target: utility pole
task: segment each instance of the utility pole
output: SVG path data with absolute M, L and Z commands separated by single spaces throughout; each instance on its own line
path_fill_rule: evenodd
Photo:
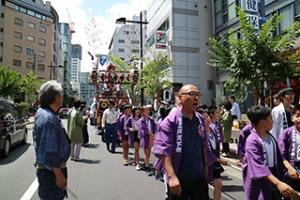
M 55 68 L 57 67 L 59 68 L 63 68 L 63 66 L 62 65 L 56 66 L 53 66 L 52 64 L 52 60 L 50 66 L 47 66 L 51 68 L 50 73 L 50 80 L 52 80 L 54 78 L 56 81 L 57 77 L 55 72 Z M 54 77 L 53 76 L 54 74 Z

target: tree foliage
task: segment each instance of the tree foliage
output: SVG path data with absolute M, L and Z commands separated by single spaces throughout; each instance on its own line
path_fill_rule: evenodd
M 240 89 L 242 85 L 252 84 L 262 99 L 263 91 L 263 82 L 267 80 L 269 89 L 273 87 L 275 81 L 284 81 L 287 77 L 291 77 L 299 73 L 299 69 L 295 66 L 300 63 L 298 58 L 300 52 L 292 53 L 296 51 L 293 46 L 293 42 L 296 38 L 297 34 L 299 34 L 300 22 L 295 23 L 279 34 L 274 36 L 274 33 L 277 29 L 283 17 L 282 15 L 278 16 L 274 15 L 265 23 L 262 26 L 259 32 L 253 26 L 245 12 L 241 8 L 237 7 L 235 8 L 239 18 L 239 29 L 235 30 L 231 29 L 226 36 L 221 35 L 219 41 L 215 38 L 210 38 L 213 50 L 208 52 L 212 55 L 211 61 L 206 64 L 219 69 L 228 71 L 230 78 L 224 85 L 227 91 L 236 91 Z
M 20 94 L 21 90 L 21 81 L 20 77 L 21 75 L 15 71 L 11 69 L 10 68 L 8 65 L 6 69 L 3 65 L 0 69 L 0 96 L 1 96 L 6 99 L 9 97 L 13 98 Z

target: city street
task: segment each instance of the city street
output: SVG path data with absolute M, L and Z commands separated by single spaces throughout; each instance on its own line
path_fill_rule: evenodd
M 90 147 L 82 148 L 81 154 L 82 162 L 68 161 L 68 186 L 78 197 L 78 199 L 85 200 L 103 199 L 104 200 L 127 200 L 131 199 L 156 200 L 164 199 L 165 195 L 164 188 L 164 183 L 158 181 L 153 177 L 147 177 L 144 171 L 136 171 L 134 166 L 123 166 L 123 161 L 121 152 L 121 148 L 117 148 L 117 154 L 112 154 L 107 151 L 104 143 L 100 141 L 100 136 L 93 134 L 93 128 L 89 126 L 90 142 Z M 35 159 L 32 135 L 32 124 L 28 125 L 29 130 L 28 137 L 28 144 L 21 146 L 17 146 L 13 148 L 8 158 L 0 159 L 0 199 L 9 200 L 16 200 L 20 199 L 25 200 L 30 199 L 35 200 L 39 199 L 36 190 L 38 185 L 36 180 L 35 171 L 33 164 Z M 226 171 L 222 175 L 224 191 L 221 199 L 236 199 L 241 200 L 245 199 L 243 191 L 243 187 L 241 177 L 241 172 L 229 167 L 225 167 Z M 153 165 L 155 158 L 152 153 L 150 161 Z M 210 187 L 210 197 L 212 197 L 212 187 Z M 76 199 L 69 194 L 69 199 Z M 63 120 L 65 126 L 68 120 Z M 143 158 L 142 150 L 141 152 L 141 158 Z M 128 155 L 132 158 L 133 154 Z

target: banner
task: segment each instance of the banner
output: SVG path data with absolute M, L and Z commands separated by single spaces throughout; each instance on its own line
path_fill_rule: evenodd
M 99 61 L 101 65 L 101 66 L 105 66 L 103 65 L 107 62 L 108 56 L 106 55 L 102 55 L 104 54 L 100 55 L 100 60 Z
M 156 31 L 156 37 L 155 35 L 156 43 L 156 49 L 166 49 L 166 35 L 165 31 Z
M 245 11 L 250 12 L 254 12 L 254 13 L 258 12 L 258 1 L 256 0 L 245 0 Z

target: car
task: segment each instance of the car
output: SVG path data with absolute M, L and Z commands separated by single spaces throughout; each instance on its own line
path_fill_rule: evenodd
M 60 119 L 68 118 L 69 112 L 69 108 L 61 108 L 59 111 L 59 115 Z
M 7 157 L 9 154 L 12 147 L 18 144 L 26 144 L 27 142 L 27 138 L 28 132 L 26 124 L 26 120 L 25 117 L 22 117 L 16 105 L 11 101 L 4 99 L 0 99 L 0 131 L 1 129 L 0 136 L 0 156 L 3 157 Z

